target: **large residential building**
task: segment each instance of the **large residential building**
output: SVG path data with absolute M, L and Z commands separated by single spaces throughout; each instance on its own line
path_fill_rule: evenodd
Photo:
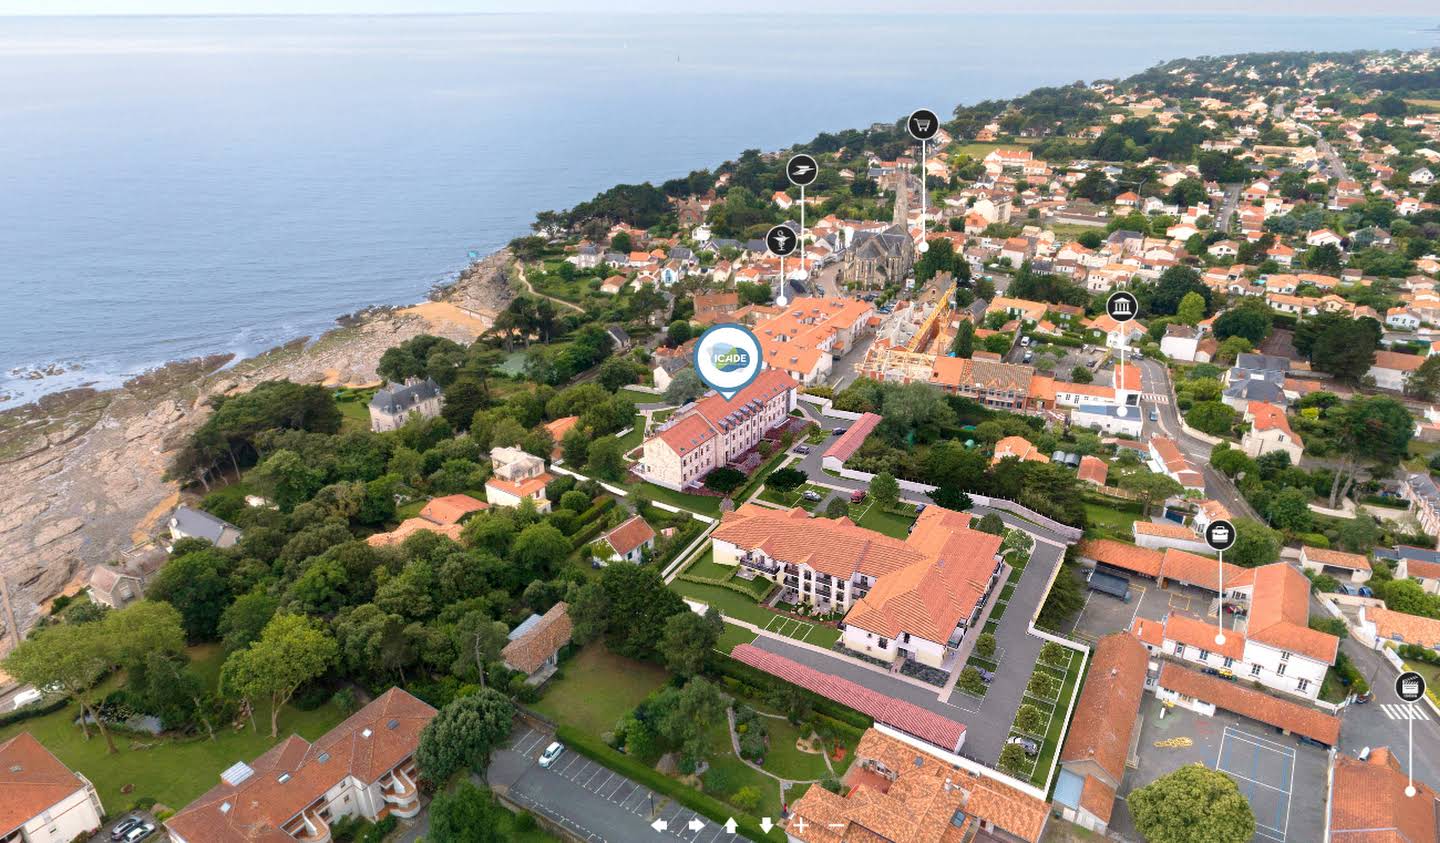
M 721 565 L 740 565 L 743 573 L 776 581 L 787 590 L 790 602 L 802 602 L 824 613 L 844 614 L 842 642 L 848 648 L 886 662 L 907 659 L 942 670 L 953 669 L 963 641 L 1001 581 L 1000 537 L 969 529 L 970 516 L 935 506 L 927 508 L 904 541 L 859 527 L 847 519 L 813 518 L 800 507 L 786 512 L 748 504 L 725 516 L 713 535 L 713 559 Z
M 379 432 L 397 429 L 412 417 L 429 419 L 439 415 L 443 402 L 441 388 L 432 380 L 427 378 L 422 380 L 412 380 L 400 385 L 389 385 L 377 391 L 368 405 L 372 431 Z
M 875 330 L 874 304 L 859 299 L 797 297 L 773 317 L 757 323 L 753 329 L 761 345 L 764 366 L 782 371 L 804 386 L 824 382 L 832 370 L 833 361 L 851 350 L 858 339 Z
M 1379 605 L 1361 605 L 1354 625 L 1356 638 L 1379 650 L 1387 642 L 1416 645 L 1432 649 L 1440 648 L 1440 620 L 1391 610 Z
M 94 787 L 83 775 L 71 770 L 28 732 L 22 732 L 0 743 L 0 840 L 4 843 L 62 843 L 85 838 L 102 828 L 105 811 Z
M 1309 580 L 1286 563 L 1275 563 L 1257 568 L 1237 570 L 1232 578 L 1227 572 L 1225 584 L 1227 600 L 1248 610 L 1248 622 L 1244 630 L 1226 629 L 1224 644 L 1218 643 L 1216 623 L 1171 610 L 1162 621 L 1137 619 L 1131 630 L 1153 651 L 1206 668 L 1225 671 L 1243 680 L 1258 682 L 1266 687 L 1312 700 L 1317 698 L 1327 669 L 1335 662 L 1339 638 L 1308 627 Z
M 792 806 L 784 827 L 788 839 L 794 843 L 949 843 L 962 840 L 1037 843 L 1043 835 L 1049 814 L 1049 805 L 978 765 L 963 764 L 958 756 L 939 753 L 873 727 L 862 734 L 840 795 L 820 787 L 811 787 Z
M 219 783 L 165 822 L 172 843 L 245 843 L 296 840 L 306 843 L 323 843 L 330 839 L 330 824 L 343 817 L 362 817 L 373 821 L 388 815 L 413 818 L 422 810 L 413 758 L 422 728 L 436 715 L 436 710 L 401 689 L 392 688 L 312 744 L 294 734 L 250 763 L 238 762 L 223 772 Z
M 1330 843 L 1419 843 L 1440 840 L 1440 794 L 1424 782 L 1411 779 L 1406 769 L 1387 747 L 1374 747 L 1364 761 L 1341 753 L 1335 757 L 1331 790 L 1332 800 L 1326 818 L 1326 840 Z M 1407 795 L 1407 786 L 1416 788 L 1413 796 Z
M 796 406 L 797 382 L 784 372 L 772 368 L 763 371 L 730 401 L 714 392 L 678 412 L 655 434 L 644 442 L 642 459 L 634 468 L 645 480 L 676 490 L 697 486 L 712 470 L 725 466 L 757 445 L 768 431 L 785 423 Z
M 486 496 L 489 504 L 495 506 L 517 507 L 526 499 L 532 500 L 539 512 L 548 512 L 551 506 L 546 494 L 546 488 L 553 478 L 545 469 L 545 460 L 514 447 L 499 447 L 491 449 L 492 475 L 486 482 Z
M 1127 631 L 1106 635 L 1096 645 L 1088 675 L 1075 708 L 1074 718 L 1059 757 L 1060 771 L 1056 780 L 1055 799 L 1065 819 L 1104 835 L 1111 819 L 1115 799 L 1125 776 L 1133 734 L 1139 729 L 1139 714 L 1150 657 L 1142 643 Z
M 186 538 L 197 538 L 205 540 L 220 548 L 226 548 L 235 545 L 242 536 L 242 531 L 236 526 L 205 511 L 182 505 L 175 509 L 168 522 L 168 527 L 171 538 L 175 541 Z
M 1440 489 L 1433 478 L 1427 473 L 1410 473 L 1401 484 L 1401 495 L 1413 504 L 1413 511 L 1424 532 L 1430 535 L 1440 536 Z
M 1157 698 L 1163 702 L 1186 708 L 1206 716 L 1213 716 L 1217 710 L 1225 710 L 1276 728 L 1279 732 L 1301 736 L 1328 746 L 1338 746 L 1341 718 L 1323 712 L 1311 706 L 1289 701 L 1254 689 L 1246 684 L 1192 670 L 1172 662 L 1164 662 L 1161 667 L 1155 690 Z

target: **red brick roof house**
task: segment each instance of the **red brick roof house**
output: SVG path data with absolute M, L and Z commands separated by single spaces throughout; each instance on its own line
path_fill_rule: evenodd
M 38 841 L 62 843 L 84 837 L 101 828 L 105 811 L 93 786 L 84 776 L 71 770 L 27 731 L 0 743 L 0 839 L 12 843 L 24 843 Z
M 643 561 L 644 552 L 655 545 L 656 532 L 640 515 L 635 515 L 613 529 L 602 537 L 602 542 L 610 548 L 611 553 L 607 559 L 597 559 L 602 565 L 614 562 L 624 561 L 638 564 Z
M 1149 653 L 1136 637 L 1126 632 L 1117 632 L 1106 636 L 1097 643 L 1088 675 L 1075 708 L 1074 718 L 1059 757 L 1061 768 L 1056 781 L 1055 798 L 1064 818 L 1104 835 L 1112 815 L 1115 798 L 1123 780 L 1134 734 L 1138 731 L 1139 712 L 1149 660 Z
M 1398 759 L 1385 747 L 1376 747 L 1364 761 L 1343 754 L 1336 756 L 1331 791 L 1332 804 L 1327 819 L 1326 839 L 1334 843 L 1416 843 L 1440 840 L 1440 794 L 1423 781 L 1414 781 L 1415 796 L 1406 796 L 1406 788 L 1412 783 Z
M 568 605 L 564 602 L 558 602 L 543 615 L 532 615 L 509 633 L 509 641 L 501 651 L 502 660 L 510 668 L 526 674 L 531 684 L 539 684 L 549 677 L 558 661 L 558 652 L 571 640 L 573 625 L 568 613 Z
M 415 817 L 422 807 L 416 785 L 414 755 L 422 728 L 437 714 L 435 709 L 399 688 L 392 688 L 313 743 L 294 734 L 249 763 L 239 762 L 222 772 L 220 782 L 165 822 L 173 843 L 275 843 L 329 839 L 331 823 L 343 817 L 357 816 L 372 820 L 386 816 Z

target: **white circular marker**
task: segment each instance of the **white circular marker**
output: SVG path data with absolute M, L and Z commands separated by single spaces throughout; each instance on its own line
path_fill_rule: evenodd
M 1226 636 L 1222 633 L 1216 635 L 1215 640 L 1216 645 L 1224 645 L 1226 641 Z
M 928 252 L 929 248 L 928 241 L 922 240 L 916 247 L 918 252 L 923 253 Z
M 925 141 L 935 137 L 938 133 L 940 126 L 940 122 L 936 114 L 931 110 L 922 108 L 912 112 L 906 122 L 906 130 L 917 140 Z
M 1404 792 L 1407 797 L 1414 797 L 1417 792 L 1416 788 L 1412 785 L 1407 785 Z
M 697 376 L 706 384 L 728 400 L 753 381 L 760 372 L 762 360 L 762 352 L 758 338 L 746 327 L 733 323 L 724 323 L 708 329 L 696 343 L 693 360 Z

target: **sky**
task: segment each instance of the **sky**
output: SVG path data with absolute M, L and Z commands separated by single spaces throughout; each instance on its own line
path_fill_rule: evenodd
M 496 0 L 5 0 L 0 3 L 0 15 L 273 14 L 495 13 L 500 12 L 542 13 L 596 11 L 596 0 L 531 0 L 503 2 Z M 1287 14 L 1322 15 L 1357 15 L 1356 0 L 1214 0 L 1163 4 L 1148 0 L 1013 0 L 1002 5 L 1005 12 L 1113 12 L 1237 14 L 1278 16 Z M 800 2 L 788 8 L 771 0 L 692 0 L 683 5 L 686 12 L 774 13 L 795 14 L 799 23 L 807 12 Z M 966 13 L 997 11 L 993 0 L 894 0 L 886 5 L 886 12 L 935 12 Z M 1367 0 L 1361 15 L 1436 16 L 1436 0 Z M 674 13 L 675 4 L 669 0 L 610 0 L 603 5 L 604 12 Z M 812 8 L 814 14 L 875 12 L 874 0 L 834 0 Z

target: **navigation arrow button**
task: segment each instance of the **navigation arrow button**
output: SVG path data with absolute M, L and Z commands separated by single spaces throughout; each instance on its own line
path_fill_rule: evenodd
M 658 832 L 664 832 L 668 830 L 668 822 L 663 819 L 656 819 L 651 825 L 652 829 Z

